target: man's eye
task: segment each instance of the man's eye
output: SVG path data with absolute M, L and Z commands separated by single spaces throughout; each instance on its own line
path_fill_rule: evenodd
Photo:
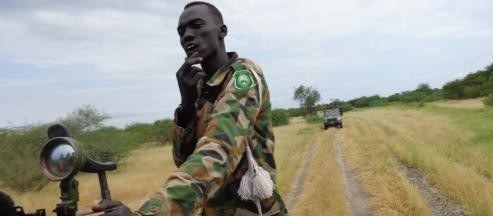
M 194 28 L 200 28 L 203 24 L 203 22 L 199 21 L 195 21 L 191 23 L 191 26 Z

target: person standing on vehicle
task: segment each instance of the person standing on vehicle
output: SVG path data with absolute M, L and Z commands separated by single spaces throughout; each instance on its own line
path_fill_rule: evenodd
M 173 132 L 173 156 L 178 169 L 168 179 L 163 187 L 156 193 L 152 195 L 136 213 L 142 215 L 194 215 L 198 213 L 205 215 L 287 215 L 287 211 L 282 199 L 276 188 L 270 188 L 270 196 L 257 202 L 245 199 L 244 193 L 238 191 L 250 181 L 242 181 L 242 177 L 247 176 L 254 163 L 266 171 L 268 180 L 275 183 L 274 136 L 271 123 L 271 108 L 269 92 L 261 69 L 250 60 L 238 57 L 236 53 L 226 53 L 224 39 L 229 32 L 218 9 L 209 3 L 203 2 L 191 2 L 185 6 L 179 19 L 178 30 L 181 45 L 186 53 L 185 61 L 176 74 L 181 96 L 181 105 L 175 110 L 175 124 Z M 99 206 L 95 206 L 95 210 L 106 210 L 106 215 L 123 215 L 130 214 L 128 208 L 118 202 L 103 202 Z M 202 69 L 192 66 L 196 64 L 201 64 Z M 259 207 L 263 213 L 258 212 Z

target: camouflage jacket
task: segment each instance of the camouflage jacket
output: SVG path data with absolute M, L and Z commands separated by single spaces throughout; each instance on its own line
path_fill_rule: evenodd
M 175 113 L 175 125 L 173 131 L 173 156 L 178 169 L 169 177 L 164 186 L 156 193 L 137 211 L 143 215 L 258 215 L 256 205 L 251 201 L 242 201 L 237 194 L 241 178 L 248 168 L 245 152 L 246 145 L 250 144 L 253 155 L 259 165 L 269 172 L 275 183 L 274 137 L 271 122 L 271 108 L 269 92 L 261 69 L 250 60 L 240 58 L 234 53 L 227 53 L 231 56 L 228 64 L 220 69 L 206 82 L 199 82 L 197 88 L 199 96 L 195 104 L 196 108 L 196 115 L 188 126 L 182 128 L 176 123 L 180 113 L 179 107 Z M 285 206 L 276 188 L 273 197 L 261 201 L 263 215 L 288 215 Z

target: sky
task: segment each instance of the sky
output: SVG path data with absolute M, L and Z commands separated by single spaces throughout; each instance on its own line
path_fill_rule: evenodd
M 321 104 L 336 98 L 346 100 L 366 95 L 377 95 L 385 96 L 402 91 L 415 89 L 420 83 L 427 83 L 434 88 L 441 88 L 445 83 L 482 69 L 493 62 L 493 0 L 297 0 L 250 0 L 234 1 L 211 1 L 222 13 L 227 26 L 226 49 L 252 60 L 262 67 L 270 89 L 273 108 L 287 108 L 299 106 L 292 98 L 295 87 L 302 85 L 316 87 L 321 94 Z M 148 122 L 171 117 L 180 100 L 175 74 L 185 55 L 179 44 L 179 38 L 176 29 L 179 15 L 188 1 L 164 0 L 86 0 L 82 1 L 60 0 L 0 0 L 0 127 L 13 127 L 51 122 L 88 103 L 113 117 L 105 124 L 121 127 L 134 122 Z

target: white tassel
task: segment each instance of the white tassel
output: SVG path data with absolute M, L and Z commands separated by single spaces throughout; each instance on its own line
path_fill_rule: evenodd
M 254 201 L 258 209 L 259 214 L 262 215 L 260 200 L 268 198 L 273 195 L 274 185 L 269 173 L 257 164 L 252 155 L 249 145 L 247 145 L 246 148 L 248 164 L 248 169 L 242 178 L 238 192 L 238 193 L 242 200 L 250 200 Z
M 253 184 L 252 183 L 252 179 L 250 179 L 250 177 L 245 174 L 242 178 L 238 192 L 238 193 L 242 200 L 251 200 L 252 198 L 252 188 Z
M 261 199 L 265 199 L 271 197 L 273 193 L 273 183 L 270 177 L 270 174 L 261 167 L 257 167 L 260 168 L 257 170 L 252 183 L 253 183 L 253 192 L 257 197 Z

